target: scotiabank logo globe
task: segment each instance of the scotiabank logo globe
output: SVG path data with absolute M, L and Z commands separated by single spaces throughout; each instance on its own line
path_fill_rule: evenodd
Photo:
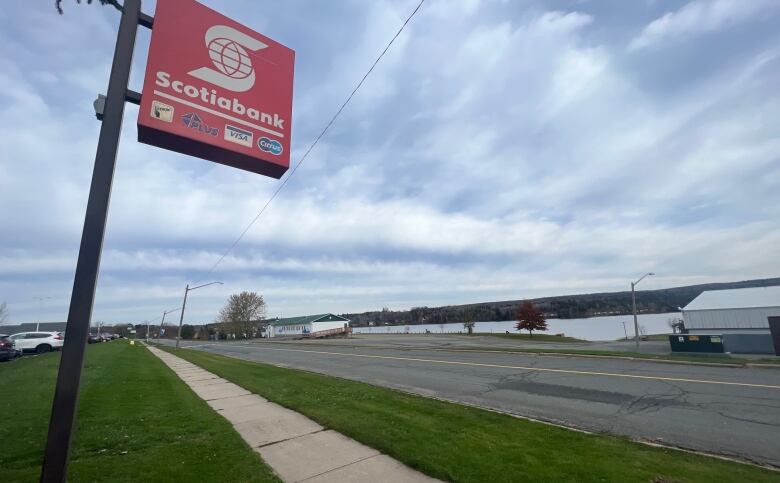
M 217 70 L 208 67 L 204 67 L 188 72 L 194 77 L 235 92 L 244 92 L 252 88 L 255 82 L 255 72 L 247 50 L 256 51 L 268 46 L 264 43 L 228 26 L 222 25 L 216 25 L 209 28 L 206 32 L 204 38 L 209 56 Z

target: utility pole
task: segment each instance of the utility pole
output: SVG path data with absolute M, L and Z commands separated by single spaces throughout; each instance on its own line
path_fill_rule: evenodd
M 625 340 L 628 340 L 627 332 L 626 328 L 625 321 L 622 321 L 622 323 L 624 330 Z
M 181 308 L 175 308 L 163 312 L 163 314 L 160 325 L 160 329 L 164 325 L 164 321 L 167 314 L 172 313 L 176 311 L 181 310 Z M 148 340 L 148 320 L 147 322 L 147 342 Z M 158 331 L 158 341 L 160 337 L 160 331 Z
M 635 340 L 636 350 L 639 351 L 640 339 L 638 321 L 637 315 L 635 293 L 635 286 L 640 282 L 646 277 L 656 275 L 652 271 L 644 275 L 638 280 L 636 282 L 632 281 L 631 284 L 632 308 L 634 324 L 635 334 Z
M 633 318 L 635 333 L 635 343 L 636 349 L 638 352 L 640 343 L 639 339 L 638 326 L 638 321 L 636 308 L 635 291 L 635 282 L 632 281 L 631 284 L 632 308 Z
M 189 284 L 186 284 L 185 292 L 180 317 L 180 321 L 177 334 L 176 341 L 176 348 L 177 350 L 180 346 L 181 332 L 183 323 L 183 319 L 186 306 L 188 291 L 189 293 Z
M 181 309 L 180 321 L 176 341 L 176 346 L 177 350 L 180 347 L 181 333 L 183 322 L 184 314 L 186 306 L 188 292 L 194 290 L 207 286 L 211 285 L 216 284 L 222 285 L 224 283 L 215 281 L 190 288 L 189 284 L 186 285 L 184 297 L 183 302 Z

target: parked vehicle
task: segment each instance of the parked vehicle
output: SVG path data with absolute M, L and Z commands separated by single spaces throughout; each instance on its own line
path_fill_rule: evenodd
M 64 336 L 59 332 L 27 332 L 10 335 L 10 337 L 14 342 L 16 349 L 26 352 L 34 352 L 40 354 L 46 353 L 54 350 L 58 350 L 62 348 L 64 341 Z
M 102 342 L 102 341 L 97 335 L 89 334 L 88 337 L 88 343 L 90 344 Z
M 0 361 L 8 361 L 20 356 L 21 352 L 17 350 L 14 346 L 14 342 L 9 336 L 4 334 L 0 334 Z

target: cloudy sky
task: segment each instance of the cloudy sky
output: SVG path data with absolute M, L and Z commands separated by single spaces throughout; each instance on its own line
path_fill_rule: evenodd
M 159 318 L 163 310 L 180 305 L 185 283 L 218 280 L 225 284 L 190 293 L 187 321 L 208 323 L 231 293 L 250 289 L 265 295 L 271 317 L 461 303 L 583 292 L 626 290 L 631 279 L 651 270 L 659 275 L 641 283 L 646 288 L 780 276 L 780 2 L 772 0 L 614 1 L 546 1 L 428 0 L 350 104 L 257 224 L 215 270 L 209 271 L 279 185 L 280 181 L 136 143 L 136 106 L 126 108 L 93 321 L 134 322 Z M 52 1 L 11 2 L 0 11 L 0 234 L 0 301 L 7 301 L 12 322 L 66 319 L 99 127 L 91 106 L 96 93 L 105 91 L 119 14 L 111 8 L 64 1 L 65 15 L 57 15 Z M 312 1 L 204 0 L 205 4 L 296 50 L 292 158 L 299 158 L 415 6 L 418 0 L 316 2 Z M 150 32 L 140 29 L 130 88 L 141 90 Z M 145 1 L 144 11 L 153 12 L 154 2 Z

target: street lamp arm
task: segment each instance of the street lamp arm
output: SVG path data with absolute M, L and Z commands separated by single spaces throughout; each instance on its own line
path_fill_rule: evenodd
M 636 350 L 639 351 L 639 343 L 640 339 L 636 305 L 635 286 L 640 282 L 646 277 L 655 275 L 652 271 L 644 275 L 638 280 L 635 282 L 631 281 L 631 297 L 633 318 L 634 324 L 635 336 L 635 340 Z
M 649 272 L 644 275 L 638 280 L 635 282 L 633 282 L 633 285 L 637 285 L 639 283 L 645 278 L 648 276 L 652 276 L 656 274 L 652 272 Z
M 190 287 L 188 283 L 185 290 L 183 301 L 181 308 L 180 318 L 177 338 L 176 339 L 176 349 L 178 349 L 180 345 L 182 327 L 185 313 L 188 292 L 193 290 L 207 286 L 216 284 L 223 285 L 222 282 L 216 281 L 212 282 L 193 287 Z
M 217 284 L 224 285 L 222 284 L 224 283 L 215 281 L 216 282 L 212 282 L 197 286 L 188 288 L 188 291 L 190 291 L 207 286 L 215 284 Z

